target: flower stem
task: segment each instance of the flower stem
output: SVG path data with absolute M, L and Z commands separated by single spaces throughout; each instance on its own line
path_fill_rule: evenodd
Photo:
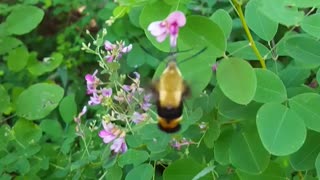
M 241 6 L 242 4 L 239 3 L 238 0 L 232 0 L 232 4 L 234 7 L 240 19 L 246 34 L 248 39 L 250 43 L 250 45 L 253 50 L 255 54 L 259 60 L 262 67 L 262 69 L 266 69 L 266 66 L 264 58 L 261 55 L 259 51 L 256 46 L 246 22 L 244 16 Z

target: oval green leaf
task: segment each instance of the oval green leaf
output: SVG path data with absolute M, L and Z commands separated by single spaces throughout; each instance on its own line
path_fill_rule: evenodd
M 136 166 L 144 162 L 149 159 L 149 154 L 145 151 L 130 149 L 126 152 L 126 153 L 119 157 L 118 164 L 121 168 L 122 167 L 125 165 L 134 164 L 132 165 Z
M 232 19 L 227 11 L 223 9 L 219 9 L 213 13 L 210 18 L 210 19 L 214 22 L 222 29 L 226 39 L 229 37 L 232 30 Z
M 37 143 L 40 139 L 42 135 L 42 131 L 41 131 L 40 127 L 32 122 L 23 119 L 19 119 L 15 124 L 13 128 L 13 130 L 18 141 L 24 145 L 27 146 L 31 144 Z
M 254 98 L 255 101 L 263 103 L 274 102 L 282 102 L 287 99 L 287 94 L 286 89 L 281 79 L 275 74 L 271 71 L 262 69 L 255 69 L 255 71 L 257 78 L 257 89 Z
M 294 154 L 290 155 L 290 162 L 292 166 L 295 170 L 303 171 L 313 169 L 315 165 L 316 159 L 320 151 L 320 142 L 319 144 L 320 135 L 319 133 L 312 131 L 308 131 L 307 137 L 305 142 L 301 148 L 296 152 Z
M 38 25 L 42 20 L 44 16 L 44 14 L 43 10 L 34 6 L 30 6 L 22 5 L 14 9 L 11 13 L 7 18 L 5 22 L 8 33 L 9 32 L 13 34 L 20 35 L 25 34 L 29 32 L 38 26 Z
M 241 59 L 237 58 L 231 58 L 227 59 L 223 59 L 219 65 L 217 69 L 217 81 L 221 89 L 225 95 L 233 101 L 239 104 L 243 104 L 245 105 L 249 103 L 254 97 L 257 85 L 257 81 L 256 76 L 254 70 L 249 63 Z
M 149 164 L 143 164 L 136 167 L 135 167 L 130 171 L 129 172 L 126 177 L 125 180 L 147 180 L 152 178 L 153 174 L 153 167 Z
M 275 35 L 277 31 L 278 27 L 278 23 L 272 20 L 268 17 L 261 11 L 259 7 L 261 7 L 262 3 L 260 0 L 251 0 L 246 4 L 245 18 L 250 29 L 254 32 L 261 38 L 266 41 L 271 41 Z
M 191 159 L 181 159 L 174 162 L 169 166 L 166 168 L 163 174 L 163 179 L 166 180 L 182 180 L 191 179 L 197 175 L 197 174 L 205 167 Z
M 306 16 L 301 23 L 301 27 L 304 31 L 313 36 L 317 38 L 320 38 L 320 13 L 316 13 L 318 14 L 313 14 L 309 16 Z
M 275 103 L 267 103 L 262 106 L 259 110 L 257 114 L 257 123 L 258 131 L 264 146 L 268 151 L 274 155 L 283 156 L 291 154 L 297 151 L 303 144 L 306 137 L 306 129 L 303 120 L 294 112 L 290 109 L 283 105 Z
M 252 129 L 237 132 L 233 137 L 232 142 L 230 146 L 230 161 L 233 166 L 240 170 L 250 174 L 259 174 L 263 172 L 268 166 L 270 158 L 270 154 L 265 150 L 262 144 L 257 132 L 251 128 Z
M 76 115 L 77 111 L 77 106 L 75 100 L 75 95 L 73 94 L 71 95 L 69 95 L 63 98 L 59 106 L 59 111 L 62 118 L 66 123 L 70 123 Z
M 316 159 L 315 166 L 318 177 L 320 176 L 320 153 L 319 153 Z
M 10 51 L 8 56 L 7 58 L 7 62 L 8 68 L 12 71 L 16 72 L 20 71 L 27 65 L 28 61 L 29 53 L 26 47 L 22 46 L 20 47 L 19 47 Z
M 320 113 L 319 109 L 320 105 L 320 95 L 316 93 L 303 93 L 305 94 L 300 94 L 296 96 L 295 96 L 289 100 L 289 105 L 292 110 L 293 111 L 300 116 L 300 118 L 304 120 L 305 124 L 309 129 L 314 130 L 320 132 Z
M 288 54 L 296 60 L 306 64 L 320 65 L 320 53 L 319 49 L 320 45 L 320 42 L 315 39 L 305 36 L 295 36 L 290 38 L 285 42 L 285 46 Z
M 64 91 L 60 86 L 52 84 L 43 83 L 39 83 L 31 86 L 20 94 L 16 102 L 16 111 L 18 116 L 23 117 L 29 120 L 33 120 L 40 119 L 46 116 L 53 110 L 57 107 L 59 103 L 63 96 Z
M 233 56 L 242 58 L 248 60 L 258 60 L 258 59 L 256 55 L 252 49 L 248 41 L 247 40 L 243 41 L 229 42 L 227 45 L 227 51 Z M 269 51 L 267 47 L 266 47 L 262 44 L 258 42 L 255 42 L 257 48 L 262 56 L 266 56 L 265 59 L 269 59 L 271 57 Z

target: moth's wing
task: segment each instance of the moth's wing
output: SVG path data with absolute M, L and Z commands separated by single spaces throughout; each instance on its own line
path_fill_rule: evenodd
M 187 81 L 183 81 L 183 88 L 182 97 L 184 98 L 192 96 L 191 95 L 191 90 L 187 83 L 185 82 Z

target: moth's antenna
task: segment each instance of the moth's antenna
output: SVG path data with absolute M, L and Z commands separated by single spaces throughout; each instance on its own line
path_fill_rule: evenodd
M 200 50 L 200 51 L 193 55 L 179 62 L 178 64 L 182 63 L 195 57 L 204 52 L 208 47 L 206 47 Z

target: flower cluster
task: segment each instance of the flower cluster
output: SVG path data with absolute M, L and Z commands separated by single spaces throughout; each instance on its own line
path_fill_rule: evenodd
M 189 146 L 191 144 L 196 144 L 196 143 L 190 140 L 185 139 L 187 138 L 183 138 L 180 140 L 178 140 L 174 138 L 171 140 L 171 146 L 177 149 L 178 150 L 179 150 L 183 147 L 181 146 Z
M 116 153 L 122 153 L 127 151 L 127 146 L 125 142 L 125 137 L 126 133 L 118 128 L 113 124 L 110 122 L 106 123 L 105 121 L 102 121 L 102 124 L 104 129 L 99 132 L 99 136 L 103 139 L 103 142 L 107 144 L 112 142 L 112 144 L 110 147 L 111 150 Z
M 112 44 L 110 41 L 106 40 L 104 44 L 104 47 L 107 52 L 107 56 L 106 54 L 105 58 L 108 63 L 113 62 L 121 58 L 123 54 L 125 54 L 131 51 L 132 49 L 132 44 L 130 44 L 127 46 L 125 46 L 125 42 L 123 41 L 117 41 L 116 44 Z
M 87 94 L 90 95 L 90 99 L 87 104 L 91 106 L 95 105 L 99 105 L 108 110 L 101 116 L 103 129 L 99 132 L 99 136 L 103 139 L 103 142 L 107 144 L 112 143 L 110 147 L 113 152 L 118 153 L 122 153 L 127 150 L 127 146 L 125 142 L 125 137 L 127 132 L 131 129 L 131 125 L 137 124 L 143 122 L 147 120 L 148 116 L 146 112 L 151 107 L 150 100 L 151 98 L 149 94 L 145 94 L 144 89 L 140 87 L 140 74 L 134 71 L 134 77 L 129 77 L 132 81 L 131 85 L 125 84 L 120 83 L 122 82 L 106 83 L 104 82 L 97 77 L 98 72 L 97 70 L 92 74 L 87 74 L 85 78 L 87 86 Z M 116 93 L 112 94 L 112 89 L 116 89 Z M 108 83 L 108 88 L 104 87 Z
M 92 74 L 87 74 L 85 77 L 85 78 L 87 85 L 87 94 L 92 95 L 90 98 L 90 101 L 87 103 L 90 105 L 97 105 L 109 100 L 112 94 L 112 89 L 110 88 L 103 88 L 97 89 L 97 88 L 101 83 L 101 81 L 96 75 L 98 71 L 97 70 Z
M 148 27 L 148 32 L 149 30 L 151 34 L 157 38 L 155 39 L 159 42 L 163 42 L 166 38 L 168 36 L 170 36 L 170 43 L 171 47 L 176 47 L 177 45 L 177 41 L 179 30 L 179 28 L 184 26 L 186 23 L 186 19 L 185 15 L 181 12 L 180 11 L 176 11 L 169 14 L 169 16 L 167 18 L 162 21 L 156 21 L 151 23 Z

